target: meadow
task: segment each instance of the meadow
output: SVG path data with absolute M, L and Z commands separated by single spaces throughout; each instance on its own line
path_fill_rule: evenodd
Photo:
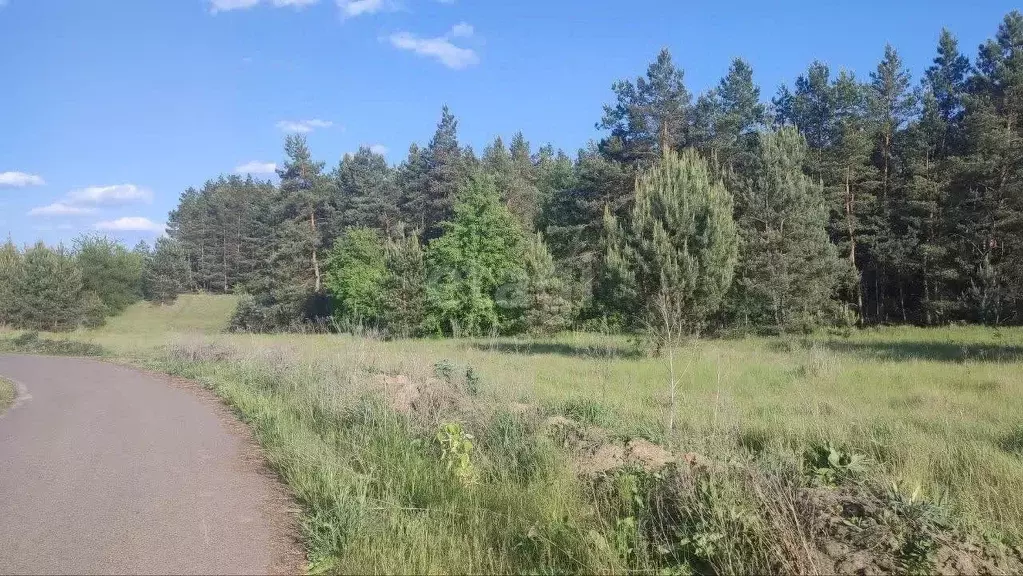
M 735 573 L 1020 572 L 1023 563 L 1023 330 L 973 327 L 868 329 L 841 335 L 701 340 L 676 353 L 676 370 L 681 374 L 674 429 L 669 429 L 668 370 L 664 359 L 650 357 L 626 337 L 572 332 L 546 340 L 502 338 L 386 341 L 349 335 L 248 335 L 223 332 L 235 301 L 230 297 L 186 295 L 170 306 L 135 305 L 100 329 L 80 331 L 43 352 L 92 353 L 197 380 L 224 398 L 253 429 L 269 459 L 300 505 L 310 572 L 319 573 Z M 23 349 L 34 336 L 9 334 L 1 347 Z M 67 338 L 43 335 L 38 343 Z

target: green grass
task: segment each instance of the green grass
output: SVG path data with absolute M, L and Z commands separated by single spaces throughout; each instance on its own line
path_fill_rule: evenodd
M 215 334 L 223 331 L 227 328 L 230 316 L 237 302 L 237 297 L 228 295 L 182 295 L 171 305 L 156 305 L 145 302 L 136 303 L 119 316 L 109 318 L 104 326 L 98 329 L 95 333 L 104 334 L 142 336 L 159 338 L 168 334 L 186 333 L 191 334 Z
M 1 377 L 0 378 L 0 414 L 13 404 L 16 396 L 16 388 L 13 383 Z
M 760 338 L 703 341 L 679 354 L 682 376 L 676 430 L 667 430 L 666 362 L 640 354 L 625 339 L 573 333 L 545 341 L 519 339 L 384 341 L 333 335 L 217 335 L 230 313 L 230 299 L 194 295 L 169 308 L 136 307 L 98 331 L 75 333 L 74 339 L 103 347 L 115 356 L 199 380 L 228 400 L 253 427 L 270 460 L 304 508 L 304 532 L 312 570 L 328 572 L 829 572 L 854 568 L 820 563 L 828 537 L 855 549 L 856 534 L 873 534 L 884 546 L 861 544 L 876 560 L 875 570 L 929 570 L 949 541 L 985 542 L 1010 552 L 1023 538 L 1023 330 L 974 327 L 864 330 L 846 337 Z M 686 465 L 657 474 L 627 469 L 594 477 L 579 477 L 576 463 L 598 449 L 546 431 L 545 418 L 557 415 L 571 418 L 582 432 L 600 427 L 604 444 L 644 438 L 711 464 L 705 471 L 687 472 Z M 445 465 L 435 435 L 441 424 L 455 420 L 476 439 L 470 462 L 475 482 L 465 486 Z M 383 374 L 447 391 L 407 412 L 396 411 L 379 384 Z M 866 458 L 862 471 L 834 473 L 840 486 L 820 486 L 813 457 L 826 447 Z M 838 517 L 839 497 L 864 502 L 865 518 L 842 518 L 838 525 L 856 525 L 859 532 L 841 535 L 819 518 Z

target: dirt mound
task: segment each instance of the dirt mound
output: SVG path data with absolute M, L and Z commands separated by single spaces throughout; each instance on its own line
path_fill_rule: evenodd
M 455 407 L 458 402 L 458 393 L 454 387 L 440 380 L 432 379 L 417 382 L 404 375 L 378 375 L 375 384 L 390 407 L 399 413 L 412 414 L 433 418 L 439 414 Z
M 1018 551 L 992 549 L 959 534 L 937 517 L 928 505 L 865 487 L 854 486 L 839 489 L 813 488 L 804 490 L 801 504 L 802 512 L 815 519 L 818 528 L 815 561 L 822 573 L 859 575 L 910 572 L 942 574 L 1014 574 L 1023 572 L 1023 562 Z
M 544 426 L 552 437 L 574 453 L 574 468 L 580 475 L 591 476 L 600 474 L 624 467 L 638 467 L 648 471 L 656 471 L 676 461 L 675 455 L 662 447 L 642 438 L 632 439 L 626 442 L 611 439 L 608 431 L 596 426 L 590 426 L 559 415 L 547 418 L 544 422 Z

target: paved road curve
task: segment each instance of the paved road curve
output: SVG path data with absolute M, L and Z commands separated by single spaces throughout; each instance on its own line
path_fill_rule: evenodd
M 214 400 L 164 378 L 93 360 L 0 355 L 0 375 L 18 383 L 21 395 L 12 409 L 0 416 L 0 573 L 229 573 L 260 574 L 296 570 L 294 542 L 289 533 L 285 499 L 275 481 L 267 475 L 249 439 Z

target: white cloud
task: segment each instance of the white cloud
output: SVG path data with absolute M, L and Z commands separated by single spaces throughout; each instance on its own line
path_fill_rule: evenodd
M 463 21 L 453 26 L 451 30 L 450 35 L 457 38 L 460 37 L 467 38 L 473 36 L 474 32 L 474 27 L 470 24 Z
M 32 208 L 28 213 L 29 216 L 74 216 L 94 213 L 96 209 L 88 207 L 78 206 L 59 201 L 49 205 Z
M 250 9 L 260 4 L 264 0 L 209 0 L 210 6 L 210 13 L 215 14 L 222 12 Z M 302 8 L 316 3 L 320 0 L 271 0 L 271 4 L 275 7 L 287 7 Z
M 116 220 L 108 221 L 102 221 L 95 224 L 95 229 L 103 231 L 142 232 L 163 233 L 166 227 L 165 224 L 154 222 L 147 218 L 138 216 L 132 217 L 123 217 Z
M 131 184 L 121 184 L 108 186 L 95 186 L 71 191 L 67 196 L 67 203 L 75 205 L 106 206 L 112 206 L 151 202 L 153 197 L 152 192 L 147 189 Z
M 311 132 L 315 129 L 320 128 L 328 128 L 332 126 L 334 122 L 317 119 L 312 120 L 290 121 L 279 121 L 276 125 L 279 129 L 285 132 L 302 134 Z
M 435 58 L 447 67 L 454 69 L 462 69 L 480 62 L 477 54 L 471 49 L 459 47 L 451 43 L 447 37 L 429 38 L 421 38 L 408 32 L 397 32 L 388 37 L 392 46 L 404 50 L 408 50 L 420 55 Z
M 374 144 L 369 146 L 370 151 L 376 154 L 382 155 L 386 155 L 388 151 L 387 147 L 381 144 Z
M 271 174 L 275 173 L 277 167 L 275 163 L 271 162 L 265 162 L 251 161 L 235 168 L 234 171 L 237 174 Z
M 344 18 L 351 18 L 366 14 L 373 14 L 379 12 L 387 7 L 384 0 L 337 0 L 337 4 L 342 13 Z
M 260 0 L 210 0 L 210 12 L 214 14 L 221 12 L 246 9 L 251 8 L 259 4 Z
M 46 184 L 43 178 L 37 175 L 14 171 L 0 172 L 0 187 L 16 187 L 39 186 Z

